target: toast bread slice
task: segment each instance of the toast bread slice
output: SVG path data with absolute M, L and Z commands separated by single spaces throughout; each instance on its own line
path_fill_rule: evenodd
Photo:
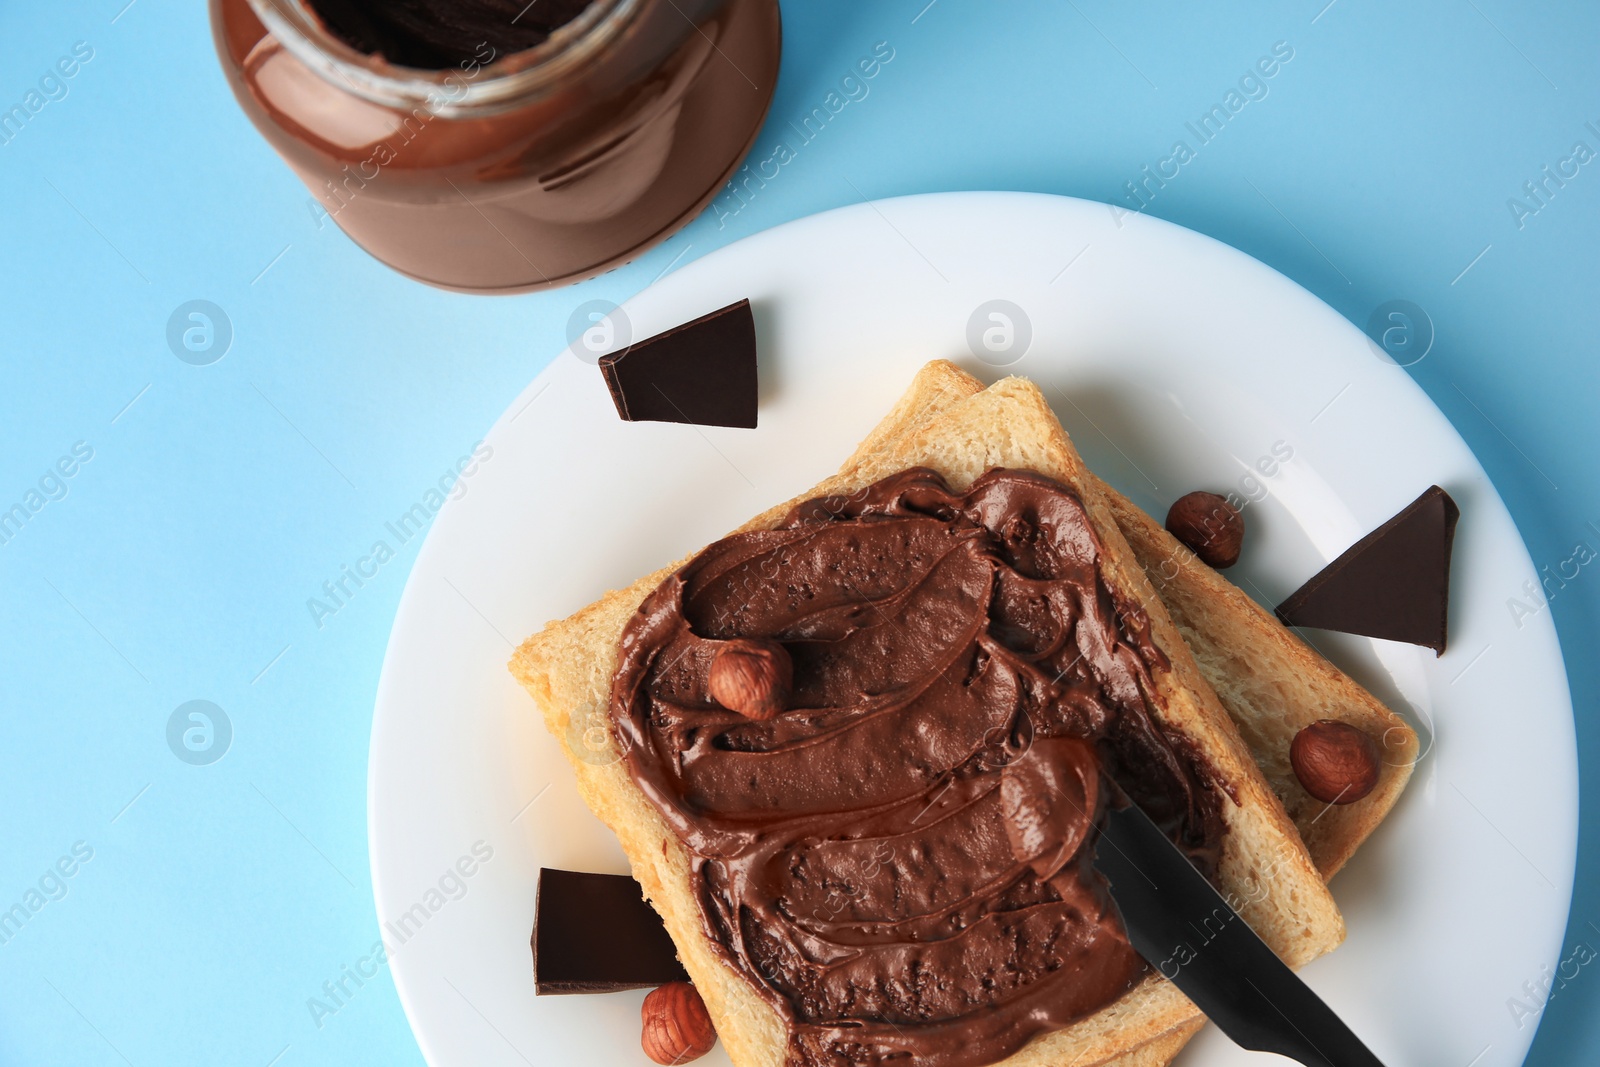
M 1217 571 L 1207 565 L 1140 508 L 1095 477 L 1120 529 L 1197 661 L 1295 825 L 1324 879 L 1331 879 L 1394 806 L 1418 757 L 1419 739 L 1408 723 L 1313 649 Z M 1384 763 L 1376 787 L 1355 805 L 1329 805 L 1312 797 L 1301 787 L 1289 763 L 1289 746 L 1298 730 L 1321 718 L 1350 722 L 1381 742 Z M 982 382 L 947 360 L 925 364 L 899 402 L 840 469 L 845 472 L 891 442 L 918 429 L 955 402 L 984 390 Z
M 1417 735 L 1407 722 L 1328 661 L 1231 582 L 1209 567 L 1146 513 L 1121 496 L 1109 494 L 1112 513 L 1206 677 L 1228 711 L 1267 780 L 1292 820 L 1324 879 L 1331 879 L 1385 818 L 1409 780 L 1420 747 Z M 1380 742 L 1383 758 L 1378 783 L 1365 798 L 1352 804 L 1330 805 L 1311 796 L 1300 784 L 1289 762 L 1289 746 L 1300 729 L 1320 719 L 1335 719 L 1355 725 Z
M 1301 840 L 1133 555 L 1098 484 L 1088 472 L 1037 388 L 1021 379 L 1009 379 L 933 411 L 914 401 L 896 406 L 903 432 L 874 433 L 851 468 L 791 502 L 772 508 L 741 529 L 773 526 L 799 500 L 856 490 L 910 466 L 931 466 L 958 492 L 996 465 L 1034 470 L 1065 484 L 1080 496 L 1103 544 L 1103 578 L 1148 614 L 1153 638 L 1171 662 L 1171 670 L 1156 671 L 1152 701 L 1154 717 L 1200 752 L 1217 785 L 1226 827 L 1217 881 L 1255 930 L 1291 965 L 1299 965 L 1335 946 L 1343 938 L 1343 921 Z M 741 1067 L 777 1067 L 787 1054 L 787 1029 L 780 1014 L 716 953 L 690 890 L 689 857 L 629 776 L 609 732 L 606 708 L 620 632 L 643 598 L 681 563 L 647 576 L 529 638 L 513 656 L 510 670 L 531 693 L 576 772 L 580 793 L 598 817 L 616 832 L 644 893 L 661 914 L 732 1058 Z M 1067 1063 L 1088 1067 L 1137 1050 L 1136 1063 L 1162 1063 L 1202 1021 L 1194 1006 L 1170 983 L 1150 975 L 1124 997 L 1070 1026 L 1042 1036 L 1002 1062 L 1011 1067 Z M 931 378 L 943 389 L 961 381 L 942 367 Z

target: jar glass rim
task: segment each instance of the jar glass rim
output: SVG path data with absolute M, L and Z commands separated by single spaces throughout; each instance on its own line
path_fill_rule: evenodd
M 358 50 L 328 30 L 307 0 L 246 0 L 268 31 L 302 62 L 331 81 L 377 103 L 406 109 L 424 103 L 441 116 L 475 114 L 518 106 L 560 82 L 619 34 L 640 6 L 640 0 L 593 0 L 577 17 L 553 31 L 548 39 L 534 47 L 491 59 L 482 65 L 471 59 L 458 66 L 430 70 L 401 66 Z

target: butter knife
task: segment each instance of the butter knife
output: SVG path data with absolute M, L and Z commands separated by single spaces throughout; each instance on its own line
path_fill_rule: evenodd
M 1111 894 L 1135 950 L 1193 1001 L 1232 1041 L 1247 1049 L 1277 1053 L 1311 1067 L 1384 1067 L 1380 1061 L 1337 1015 L 1278 958 L 1157 825 L 1136 804 L 1109 810 L 1095 847 L 1095 866 L 1110 884 Z

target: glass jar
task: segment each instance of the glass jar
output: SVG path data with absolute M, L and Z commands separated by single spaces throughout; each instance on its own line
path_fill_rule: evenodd
M 312 192 L 308 208 L 322 225 L 330 219 L 377 259 L 414 278 L 440 287 L 473 292 L 531 291 L 578 281 L 637 256 L 693 219 L 730 177 L 760 130 L 776 82 L 781 39 L 777 0 L 597 0 L 538 46 L 501 56 L 486 42 L 472 58 L 440 71 L 403 68 L 357 50 L 329 32 L 304 0 L 209 0 L 214 34 L 225 73 L 245 113 Z

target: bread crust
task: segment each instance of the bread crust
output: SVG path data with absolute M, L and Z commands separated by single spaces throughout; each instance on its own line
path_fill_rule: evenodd
M 1071 487 L 1082 499 L 1104 547 L 1103 570 L 1107 582 L 1148 614 L 1154 639 L 1173 665 L 1155 674 L 1154 715 L 1193 746 L 1220 785 L 1225 834 L 1218 879 L 1252 927 L 1290 964 L 1297 966 L 1337 945 L 1345 933 L 1341 916 L 1289 817 L 1258 768 L 1252 752 L 1205 677 L 1117 523 L 1117 500 L 1085 467 L 1037 388 L 1022 379 L 1006 379 L 983 391 L 969 392 L 969 376 L 942 361 L 926 367 L 911 390 L 834 477 L 790 502 L 773 507 L 740 529 L 771 527 L 799 500 L 855 490 L 912 465 L 933 467 L 959 492 L 990 467 L 1034 469 Z M 689 857 L 627 774 L 610 734 L 605 708 L 621 630 L 644 597 L 685 560 L 618 590 L 528 639 L 512 657 L 511 671 L 530 692 L 574 769 L 584 801 L 618 836 L 646 896 L 660 913 L 686 967 L 704 998 L 730 1055 L 739 1067 L 778 1067 L 787 1052 L 784 1020 L 745 979 L 723 961 L 706 935 L 689 883 Z M 1151 975 L 1121 999 L 1069 1027 L 1042 1036 L 1002 1062 L 1008 1067 L 1165 1063 L 1204 1020 L 1173 984 Z

